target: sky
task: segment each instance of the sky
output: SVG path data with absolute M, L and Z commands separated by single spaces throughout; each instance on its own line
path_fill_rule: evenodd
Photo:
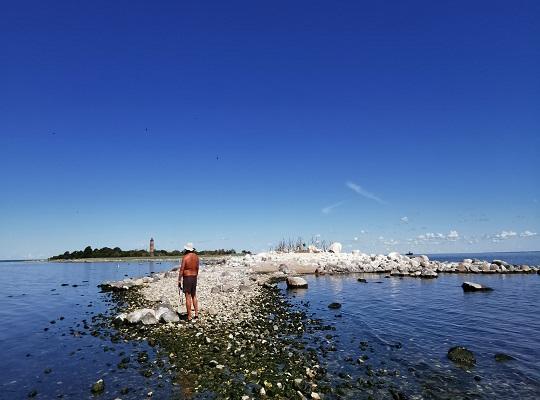
M 540 24 L 540 4 L 536 1 L 390 1 L 157 2 L 131 1 L 66 2 L 19 1 L 2 4 L 0 29 L 0 259 L 41 258 L 90 246 L 95 247 L 147 248 L 151 236 L 159 249 L 177 249 L 190 240 L 199 249 L 229 248 L 265 251 L 282 239 L 301 237 L 306 241 L 341 241 L 346 251 L 429 253 L 540 250 Z

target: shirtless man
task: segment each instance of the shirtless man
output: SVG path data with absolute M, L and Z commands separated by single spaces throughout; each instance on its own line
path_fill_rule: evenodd
M 193 304 L 195 314 L 193 318 L 198 319 L 198 303 L 196 295 L 197 276 L 199 271 L 199 258 L 196 253 L 192 243 L 187 243 L 184 247 L 185 253 L 182 259 L 181 267 L 179 272 L 178 285 L 183 288 L 186 300 L 187 316 L 188 321 L 191 321 L 191 309 Z

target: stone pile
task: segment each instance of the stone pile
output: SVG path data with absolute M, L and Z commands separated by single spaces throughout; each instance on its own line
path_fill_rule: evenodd
M 271 252 L 231 259 L 227 262 L 232 266 L 243 266 L 251 269 L 252 273 L 269 273 L 286 275 L 297 274 L 325 274 L 348 273 L 383 273 L 398 276 L 408 276 L 426 278 L 435 278 L 440 273 L 539 273 L 540 266 L 513 265 L 501 260 L 486 261 L 469 259 L 465 259 L 461 262 L 444 262 L 431 260 L 425 255 L 411 257 L 394 252 L 387 255 L 366 254 L 358 252 L 348 253 L 282 253 Z

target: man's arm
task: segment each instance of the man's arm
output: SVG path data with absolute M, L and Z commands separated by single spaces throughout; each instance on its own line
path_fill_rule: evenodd
M 181 266 L 179 271 L 178 280 L 178 285 L 181 285 L 181 281 L 185 267 L 185 257 L 182 258 Z

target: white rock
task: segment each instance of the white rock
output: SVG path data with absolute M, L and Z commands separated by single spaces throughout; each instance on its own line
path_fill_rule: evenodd
M 287 280 L 287 287 L 290 288 L 307 288 L 308 284 L 306 280 L 300 277 L 288 277 Z
M 334 253 L 338 254 L 341 253 L 342 249 L 342 244 L 338 242 L 333 242 L 329 247 L 328 251 Z

